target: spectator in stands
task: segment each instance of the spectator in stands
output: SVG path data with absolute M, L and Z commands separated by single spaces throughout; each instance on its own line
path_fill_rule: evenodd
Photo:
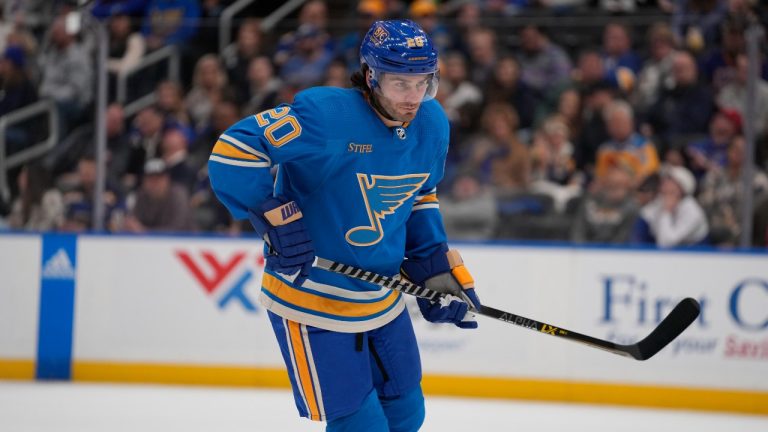
M 518 114 L 520 123 L 519 126 L 522 129 L 530 128 L 533 124 L 534 107 L 537 106 L 538 101 L 537 97 L 538 93 L 538 89 L 532 89 L 526 82 L 521 80 L 521 67 L 517 60 L 513 57 L 509 55 L 502 55 L 497 61 L 494 66 L 491 78 L 487 83 L 484 91 L 484 100 L 490 102 L 494 101 L 510 103 L 515 109 Z
M 647 39 L 650 56 L 644 63 L 639 75 L 635 91 L 632 96 L 632 102 L 639 112 L 645 114 L 651 106 L 657 102 L 663 88 L 673 86 L 672 66 L 675 49 L 674 35 L 668 24 L 660 22 L 653 25 L 648 31 Z
M 633 50 L 630 29 L 624 25 L 617 22 L 611 22 L 604 28 L 603 37 L 602 55 L 605 71 L 605 75 L 609 77 L 615 77 L 620 87 L 625 90 L 632 87 L 632 83 L 642 67 L 642 60 Z
M 553 116 L 546 120 L 534 135 L 530 153 L 531 167 L 531 190 L 548 194 L 552 196 L 558 208 L 563 208 L 566 201 L 571 198 L 580 194 L 582 190 L 583 176 L 577 171 L 574 156 L 574 147 L 570 140 L 570 133 L 566 124 L 563 119 L 557 116 Z
M 280 69 L 280 77 L 285 81 L 301 88 L 305 88 L 319 84 L 322 80 L 326 69 L 333 59 L 333 53 L 324 46 L 322 32 L 312 24 L 304 24 L 296 30 L 294 49 Z
M 132 128 L 129 138 L 131 143 L 126 172 L 120 182 L 126 190 L 131 190 L 136 187 L 144 165 L 148 160 L 160 157 L 160 145 L 163 133 L 166 127 L 164 113 L 156 105 L 151 105 L 138 113 L 134 119 Z
M 470 65 L 470 79 L 476 83 L 485 83 L 492 75 L 498 52 L 496 33 L 492 29 L 485 27 L 477 27 L 469 30 L 467 37 Z
M 642 208 L 638 219 L 633 231 L 633 241 L 640 243 L 651 243 L 663 248 L 706 244 L 709 230 L 705 213 L 693 196 L 696 184 L 693 176 L 685 167 L 669 166 L 662 170 L 660 190 L 658 196 L 653 201 Z
M 199 0 L 200 4 L 200 24 L 197 29 L 194 37 L 189 44 L 193 48 L 195 58 L 207 54 L 214 53 L 218 53 L 219 49 L 218 42 L 219 42 L 220 22 L 221 16 L 227 5 L 233 1 L 228 0 Z
M 228 84 L 228 77 L 218 57 L 213 54 L 207 54 L 200 58 L 195 66 L 193 78 L 193 85 L 185 99 L 185 105 L 196 131 L 202 131 L 207 127 L 210 120 L 210 116 L 214 105 L 223 100 L 233 100 L 234 96 Z
M 430 37 L 438 52 L 445 52 L 451 46 L 451 36 L 446 26 L 441 23 L 438 14 L 438 7 L 435 0 L 414 0 L 410 5 L 408 11 L 409 17 L 419 25 Z
M 598 50 L 588 48 L 581 51 L 578 56 L 576 67 L 571 71 L 571 79 L 580 91 L 584 92 L 598 84 L 609 81 L 606 75 L 603 58 Z
M 49 172 L 39 164 L 31 164 L 23 167 L 19 174 L 17 182 L 19 194 L 11 205 L 11 212 L 6 220 L 10 229 L 21 229 L 37 231 L 48 231 L 57 229 L 63 222 L 65 209 L 62 195 L 57 189 L 53 188 Z
M 130 15 L 120 14 L 109 17 L 109 47 L 107 68 L 109 72 L 115 75 L 119 75 L 127 71 L 138 64 L 145 52 L 146 47 L 143 36 L 138 32 L 133 32 Z
M 124 13 L 112 15 L 109 19 L 108 24 L 109 42 L 107 68 L 109 75 L 110 83 L 109 88 L 112 100 L 115 98 L 117 77 L 125 73 L 139 63 L 145 52 L 146 48 L 144 39 L 141 33 L 133 31 L 130 16 Z
M 221 54 L 221 58 L 226 69 L 230 81 L 235 91 L 239 94 L 248 91 L 248 75 L 250 66 L 254 58 L 265 55 L 265 36 L 261 29 L 261 21 L 257 19 L 246 19 L 238 30 L 236 41 Z
M 242 118 L 241 113 L 237 105 L 232 102 L 226 101 L 217 104 L 214 108 L 209 126 L 206 130 L 199 134 L 191 148 L 187 160 L 189 166 L 194 172 L 198 172 L 206 166 L 212 150 L 220 135 L 230 126 Z M 249 111 L 250 115 L 257 113 Z
M 479 2 L 470 1 L 459 4 L 456 10 L 455 20 L 451 30 L 452 38 L 451 49 L 462 52 L 466 57 L 470 57 L 469 36 L 472 30 L 482 27 L 481 23 L 482 19 L 482 10 Z
M 528 149 L 517 137 L 518 118 L 513 106 L 507 103 L 494 102 L 485 106 L 481 118 L 481 135 L 472 138 L 471 152 L 466 167 L 470 172 L 476 173 L 484 183 L 489 183 L 498 189 L 506 191 L 511 191 L 524 189 L 528 186 L 529 172 L 529 162 Z
M 440 101 L 452 125 L 464 131 L 473 127 L 474 118 L 483 100 L 483 94 L 477 84 L 468 79 L 468 74 L 466 58 L 461 52 L 455 51 L 440 55 L 444 64 L 441 68 L 441 81 L 438 89 Z
M 568 128 L 569 134 L 571 140 L 577 140 L 581 133 L 583 125 L 583 110 L 582 95 L 574 88 L 569 88 L 561 92 L 558 98 L 556 108 L 552 115 L 558 116 L 565 124 Z
M 55 175 L 70 172 L 77 169 L 78 162 L 87 155 L 93 154 L 95 147 L 95 123 L 86 123 L 71 132 L 43 157 L 43 164 Z M 113 103 L 108 106 L 106 112 L 106 132 L 108 156 L 108 174 L 111 180 L 116 180 L 126 171 L 130 152 L 130 142 L 125 132 L 123 107 L 119 104 Z
M 182 45 L 195 35 L 201 13 L 199 0 L 149 0 L 142 29 L 148 49 L 153 51 L 167 45 Z
M 604 119 L 610 139 L 599 147 L 596 162 L 595 177 L 599 179 L 608 173 L 610 167 L 617 166 L 626 166 L 636 175 L 635 184 L 647 176 L 657 171 L 659 167 L 659 158 L 656 148 L 653 143 L 635 131 L 634 113 L 630 104 L 622 100 L 615 100 L 606 106 L 603 112 Z
M 144 16 L 148 2 L 148 0 L 96 0 L 93 5 L 91 11 L 93 15 L 99 18 L 106 18 L 117 15 Z
M 719 92 L 721 88 L 737 79 L 737 55 L 746 53 L 746 40 L 745 35 L 749 25 L 748 18 L 737 16 L 730 16 L 722 23 L 721 28 L 722 40 L 720 44 L 714 46 L 704 57 L 701 63 L 702 74 L 706 81 L 711 84 L 715 93 Z M 758 71 L 764 79 L 768 79 L 768 65 L 764 61 Z
M 582 114 L 582 127 L 578 136 L 576 144 L 576 155 L 577 167 L 581 170 L 591 175 L 594 170 L 594 166 L 596 159 L 597 151 L 600 145 L 610 139 L 604 119 L 603 114 L 604 108 L 613 100 L 616 91 L 614 87 L 605 81 L 601 81 L 592 85 L 584 91 L 584 100 Z
M 638 208 L 641 208 L 653 201 L 658 195 L 661 179 L 661 177 L 658 172 L 648 176 L 639 183 L 634 192 L 634 197 Z
M 142 233 L 150 231 L 172 231 L 177 232 L 189 230 L 191 226 L 189 216 L 189 197 L 185 188 L 172 182 L 165 163 L 160 159 L 152 159 L 147 161 L 143 169 L 144 173 L 140 189 L 136 195 L 135 203 L 129 211 L 125 221 L 125 230 L 136 233 Z
M 37 100 L 37 90 L 26 70 L 26 56 L 22 48 L 14 45 L 10 45 L 5 50 L 0 60 L 0 116 L 30 104 Z
M 672 26 L 679 44 L 694 52 L 701 52 L 714 46 L 719 42 L 719 28 L 727 12 L 727 1 L 719 0 L 683 0 L 675 2 L 672 17 Z
M 350 79 L 350 75 L 344 62 L 340 59 L 336 59 L 331 62 L 326 69 L 322 85 L 327 86 L 345 88 L 350 87 L 351 83 Z
M 701 190 L 697 198 L 707 216 L 710 228 L 710 236 L 712 244 L 719 246 L 737 246 L 742 229 L 743 204 L 745 193 L 743 186 L 742 173 L 745 162 L 744 148 L 745 144 L 744 137 L 739 135 L 731 139 L 727 152 L 727 162 L 725 166 L 718 166 L 707 172 L 701 183 Z M 768 198 L 768 176 L 755 166 L 751 192 L 755 203 L 760 203 L 763 199 Z
M 274 69 L 271 60 L 265 56 L 260 56 L 253 59 L 248 70 L 248 84 L 247 91 L 237 93 L 242 98 L 240 103 L 243 108 L 244 113 L 255 114 L 275 106 L 277 95 L 282 85 L 282 80 L 274 74 Z
M 96 162 L 92 153 L 85 153 L 78 162 L 76 171 L 73 176 L 64 176 L 59 178 L 59 182 L 62 184 L 63 198 L 66 207 L 67 220 L 75 213 L 81 222 L 90 227 L 93 221 L 94 198 L 97 176 Z M 106 229 L 113 230 L 119 227 L 123 218 L 124 203 L 118 187 L 108 179 L 102 197 L 105 206 L 104 225 Z
M 282 67 L 287 60 L 297 51 L 296 44 L 301 36 L 298 33 L 298 29 L 302 27 L 315 29 L 316 33 L 315 39 L 318 45 L 322 47 L 326 51 L 331 53 L 335 52 L 335 44 L 328 31 L 328 7 L 325 1 L 321 0 L 311 0 L 303 5 L 299 13 L 297 31 L 286 33 L 280 37 L 274 54 L 273 61 L 277 67 Z
M 736 78 L 724 86 L 716 96 L 718 106 L 732 109 L 738 112 L 741 116 L 741 118 L 745 118 L 745 108 L 747 96 L 748 57 L 744 54 L 738 54 L 736 58 L 736 67 L 737 73 Z M 758 75 L 755 87 L 755 100 L 756 104 L 754 114 L 751 120 L 754 122 L 756 133 L 760 136 L 768 136 L 768 81 L 763 79 Z
M 161 144 L 161 155 L 168 174 L 172 183 L 177 184 L 189 190 L 191 190 L 195 177 L 195 173 L 189 165 L 188 160 L 188 149 L 189 145 L 187 135 L 181 130 L 177 128 L 169 128 L 164 132 Z
M 52 98 L 58 106 L 62 128 L 64 132 L 71 130 L 82 119 L 82 115 L 93 99 L 93 65 L 85 49 L 76 39 L 76 34 L 70 34 L 67 30 L 64 16 L 59 16 L 52 23 L 50 33 L 50 45 L 40 58 L 42 77 L 39 87 L 39 93 L 41 97 Z
M 520 30 L 520 46 L 521 50 L 519 59 L 521 80 L 533 89 L 539 97 L 543 97 L 552 89 L 562 88 L 569 83 L 572 66 L 570 59 L 564 49 L 550 40 L 539 27 L 532 25 L 527 25 Z M 518 108 L 518 113 L 522 112 Z
M 108 156 L 108 177 L 113 184 L 118 185 L 121 177 L 127 169 L 129 155 L 131 147 L 131 143 L 126 130 L 125 114 L 123 106 L 116 103 L 112 103 L 107 107 L 106 116 L 106 128 Z
M 627 165 L 616 165 L 609 168 L 603 177 L 595 180 L 595 184 L 583 199 L 571 228 L 571 241 L 581 243 L 624 244 L 629 242 L 639 209 L 632 195 L 635 174 Z
M 450 192 L 445 194 L 441 195 L 441 212 L 448 237 L 455 240 L 488 240 L 493 236 L 497 222 L 496 200 L 492 189 L 470 173 L 465 172 L 456 176 L 451 185 Z
M 359 48 L 364 36 L 375 21 L 383 19 L 386 9 L 385 0 L 361 0 L 357 2 L 355 21 L 355 30 L 345 34 L 338 42 L 336 49 L 336 56 L 343 59 L 349 72 L 353 72 L 359 69 Z
M 686 150 L 691 170 L 697 180 L 701 180 L 712 169 L 725 167 L 727 162 L 730 144 L 735 137 L 741 133 L 742 119 L 739 113 L 734 110 L 722 109 L 712 117 L 709 127 L 709 135 L 703 139 L 691 142 L 687 145 Z
M 14 111 L 37 101 L 37 90 L 26 70 L 26 56 L 21 48 L 15 45 L 11 45 L 6 48 L 0 61 L 0 117 Z M 10 155 L 33 144 L 35 135 L 30 129 L 30 125 L 18 124 L 7 128 L 5 132 L 6 144 L 5 152 Z
M 651 108 L 648 114 L 648 119 L 655 135 L 659 137 L 663 148 L 671 147 L 680 149 L 689 139 L 705 134 L 707 129 L 709 120 L 715 109 L 713 95 L 710 88 L 699 80 L 697 64 L 693 56 L 688 52 L 676 52 L 673 58 L 672 72 L 674 83 L 672 87 L 663 90 L 659 99 Z
M 191 122 L 185 102 L 185 95 L 183 87 L 180 82 L 169 80 L 164 80 L 159 83 L 155 89 L 156 105 L 163 115 L 166 123 L 173 125 L 177 127 L 191 128 Z

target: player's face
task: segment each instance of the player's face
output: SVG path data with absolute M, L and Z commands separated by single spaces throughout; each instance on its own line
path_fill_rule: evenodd
M 431 74 L 421 75 L 384 74 L 379 81 L 378 95 L 380 104 L 395 120 L 406 122 L 413 120 L 425 95 L 432 77 Z

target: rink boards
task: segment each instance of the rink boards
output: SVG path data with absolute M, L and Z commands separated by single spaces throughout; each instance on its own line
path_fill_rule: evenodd
M 694 297 L 702 304 L 702 314 L 692 327 L 657 356 L 645 362 L 631 360 L 523 328 L 481 318 L 479 331 L 461 330 L 449 325 L 431 325 L 422 320 L 414 303 L 409 303 L 421 348 L 425 374 L 424 386 L 427 393 L 718 410 L 768 414 L 768 253 L 680 252 L 630 249 L 464 244 L 457 244 L 477 282 L 481 299 L 487 305 L 585 334 L 622 343 L 632 343 L 644 337 L 681 297 Z M 68 379 L 84 381 L 147 382 L 283 387 L 289 384 L 264 308 L 257 301 L 263 264 L 260 241 L 209 237 L 74 236 L 13 234 L 0 236 L 0 379 Z

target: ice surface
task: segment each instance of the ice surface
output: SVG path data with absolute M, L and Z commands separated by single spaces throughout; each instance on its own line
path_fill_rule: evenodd
M 289 392 L 284 390 L 242 389 L 210 387 L 197 387 L 0 381 L 0 432 L 200 432 L 323 431 L 324 425 L 298 418 Z M 506 431 L 547 432 L 552 431 L 585 432 L 608 431 L 612 432 L 683 431 L 710 432 L 768 432 L 768 416 L 747 416 L 686 411 L 637 409 L 587 405 L 540 403 L 501 400 L 448 398 L 427 396 L 427 419 L 421 431 L 428 432 Z

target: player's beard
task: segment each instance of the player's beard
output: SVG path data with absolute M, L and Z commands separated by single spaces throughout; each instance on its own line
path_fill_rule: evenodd
M 379 93 L 376 95 L 377 101 L 381 108 L 385 110 L 385 117 L 391 117 L 392 120 L 404 122 L 410 122 L 415 118 L 421 103 L 396 103 Z

